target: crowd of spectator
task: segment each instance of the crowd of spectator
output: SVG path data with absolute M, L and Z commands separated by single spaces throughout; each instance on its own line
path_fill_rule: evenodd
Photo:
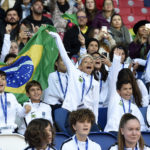
M 133 121 L 139 130 L 144 131 L 150 131 L 150 54 L 150 21 L 144 19 L 139 21 L 134 25 L 133 30 L 135 37 L 133 37 L 124 23 L 121 15 L 115 12 L 113 0 L 84 0 L 32 0 L 16 0 L 13 7 L 6 9 L 0 8 L 0 61 L 4 62 L 8 65 L 12 63 L 19 53 L 41 26 L 51 25 L 55 27 L 57 31 L 48 33 L 55 39 L 59 52 L 58 58 L 55 63 L 55 72 L 49 74 L 48 81 L 48 87 L 43 91 L 41 85 L 36 81 L 30 81 L 25 88 L 29 101 L 24 103 L 22 107 L 13 95 L 14 94 L 4 92 L 6 84 L 6 73 L 0 70 L 0 82 L 1 108 L 0 115 L 1 121 L 0 125 L 2 133 L 5 125 L 9 128 L 12 123 L 11 130 L 20 134 L 25 135 L 26 140 L 30 145 L 29 149 L 36 145 L 32 145 L 30 134 L 32 135 L 30 126 L 35 128 L 37 123 L 37 130 L 40 123 L 47 124 L 42 128 L 46 131 L 47 126 L 51 131 L 54 125 L 57 131 L 59 131 L 55 122 L 55 117 L 54 113 L 56 109 L 61 108 L 65 109 L 69 112 L 85 109 L 87 116 L 79 118 L 71 124 L 75 134 L 72 139 L 62 145 L 62 150 L 66 150 L 73 145 L 73 140 L 75 140 L 78 149 L 84 146 L 77 142 L 81 140 L 79 128 L 83 129 L 82 124 L 90 123 L 85 130 L 87 129 L 84 147 L 89 141 L 89 147 L 95 146 L 95 149 L 102 149 L 90 140 L 86 140 L 90 129 L 93 131 L 100 131 L 101 129 L 98 125 L 98 119 L 102 114 L 97 113 L 99 109 L 107 107 L 107 122 L 104 131 L 109 132 L 119 132 L 120 139 L 126 140 L 124 128 L 129 125 Z M 69 20 L 63 18 L 62 15 L 66 13 L 69 14 L 76 14 L 78 26 Z M 138 107 L 147 107 L 146 123 Z M 117 149 L 122 150 L 121 140 L 118 144 L 110 148 L 112 150 Z M 138 139 L 135 146 L 141 149 L 146 148 Z M 31 121 L 37 118 L 47 119 L 46 123 L 42 120 Z M 54 133 L 50 133 L 51 142 L 46 144 L 53 144 L 52 137 Z M 41 136 L 45 139 L 47 134 L 41 132 Z M 124 147 L 129 145 L 123 142 Z M 47 148 L 54 149 L 53 145 Z M 86 112 L 87 107 L 90 111 L 92 112 Z M 76 115 L 78 114 L 73 114 L 70 119 Z M 130 113 L 125 117 L 125 113 Z M 89 118 L 91 114 L 92 118 Z

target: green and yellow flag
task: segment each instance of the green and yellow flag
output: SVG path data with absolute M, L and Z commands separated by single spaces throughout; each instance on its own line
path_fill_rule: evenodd
M 11 65 L 7 65 L 3 63 L 0 63 L 0 70 L 5 71 L 7 75 L 7 85 L 5 89 L 6 92 L 11 92 L 15 94 L 19 102 L 21 103 L 25 102 L 28 98 L 26 97 L 25 90 L 25 86 L 27 82 L 31 80 L 35 80 L 39 82 L 42 86 L 43 89 L 47 88 L 48 84 L 48 74 L 54 71 L 54 65 L 58 55 L 58 49 L 56 45 L 55 41 L 46 31 L 46 30 L 56 32 L 56 29 L 52 26 L 46 26 L 48 27 L 41 26 L 39 30 L 28 42 Z
M 78 23 L 76 14 L 72 14 L 64 13 L 62 16 L 63 18 L 73 23 L 78 26 Z

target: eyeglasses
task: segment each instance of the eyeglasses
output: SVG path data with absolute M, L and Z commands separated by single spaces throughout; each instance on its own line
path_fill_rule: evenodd
M 96 60 L 102 58 L 99 56 L 94 56 L 93 59 Z
M 84 19 L 88 17 L 85 16 L 77 16 L 77 19 L 82 19 L 80 18 Z

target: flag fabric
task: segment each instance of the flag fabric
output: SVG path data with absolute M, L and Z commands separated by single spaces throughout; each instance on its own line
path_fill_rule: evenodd
M 64 13 L 62 16 L 62 17 L 70 22 L 71 22 L 78 26 L 78 23 L 76 14 L 72 14 Z
M 55 41 L 46 31 L 46 30 L 56 32 L 56 29 L 52 26 L 48 25 L 50 26 L 43 27 L 45 26 L 41 26 L 39 30 L 28 42 L 25 46 L 20 52 L 17 57 L 11 65 L 7 65 L 3 63 L 0 63 L 0 70 L 5 71 L 7 76 L 6 78 L 7 80 L 7 85 L 5 89 L 6 92 L 10 92 L 15 94 L 19 102 L 22 103 L 26 101 L 28 99 L 25 93 L 25 86 L 28 81 L 33 80 L 39 81 L 43 89 L 47 88 L 48 84 L 48 77 L 49 73 L 53 72 L 54 68 L 55 62 L 58 56 L 58 49 L 56 45 Z

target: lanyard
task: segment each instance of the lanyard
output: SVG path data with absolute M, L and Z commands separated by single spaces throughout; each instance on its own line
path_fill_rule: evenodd
M 77 149 L 80 150 L 80 149 L 78 145 L 78 141 L 76 135 L 75 138 L 75 142 L 77 146 Z M 88 140 L 86 140 L 85 150 L 88 150 Z
M 150 55 L 150 53 L 149 51 L 147 58 L 145 66 L 144 71 L 146 71 L 147 66 Z
M 59 82 L 61 89 L 61 90 L 63 94 L 65 99 L 65 97 L 67 92 L 68 86 L 68 77 L 66 75 L 66 87 L 65 91 L 64 91 L 61 79 L 60 74 L 57 70 L 57 74 L 58 76 Z
M 128 113 L 132 112 L 131 111 L 130 108 L 131 110 L 130 106 L 131 108 L 131 100 L 129 100 L 129 104 Z M 123 107 L 124 113 L 126 113 L 125 107 L 123 99 L 121 99 Z
M 83 101 L 83 99 L 85 88 L 85 79 L 83 78 L 82 90 L 82 94 L 81 101 Z M 86 93 L 87 95 L 92 86 L 93 76 L 94 75 L 91 75 L 90 80 L 90 84 L 88 89 Z
M 102 86 L 102 80 L 100 80 L 100 92 L 101 94 Z
M 1 105 L 5 119 L 5 123 L 7 124 L 7 97 L 5 92 L 5 105 L 4 105 L 2 97 L 2 94 L 1 97 Z

